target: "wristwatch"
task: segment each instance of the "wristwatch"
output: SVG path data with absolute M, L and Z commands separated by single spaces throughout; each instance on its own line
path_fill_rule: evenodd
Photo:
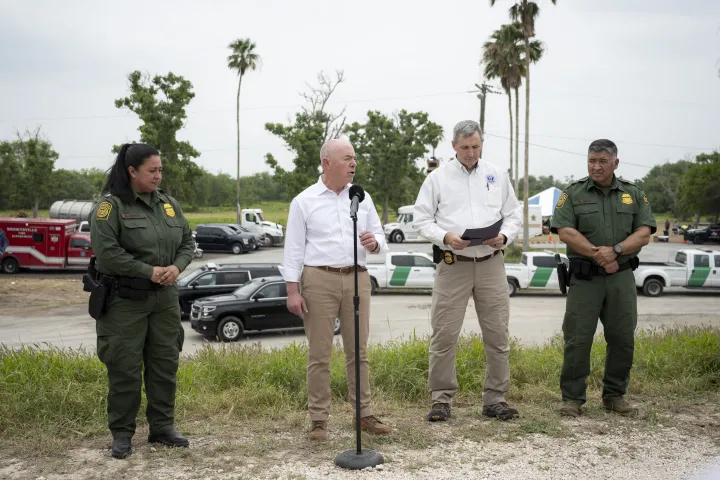
M 621 244 L 617 244 L 613 247 L 613 251 L 619 256 L 622 254 L 623 248 Z

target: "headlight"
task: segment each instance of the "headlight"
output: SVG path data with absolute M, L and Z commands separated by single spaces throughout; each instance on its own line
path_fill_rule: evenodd
M 242 239 L 243 243 L 247 244 L 248 243 L 248 239 L 247 238 L 243 238 L 245 239 Z
M 215 310 L 218 307 L 212 306 L 205 306 L 203 307 L 202 308 L 202 312 L 203 316 L 209 316 L 209 313 Z

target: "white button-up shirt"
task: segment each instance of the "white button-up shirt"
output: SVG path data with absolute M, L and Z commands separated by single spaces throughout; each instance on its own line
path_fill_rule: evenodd
M 456 158 L 430 173 L 426 178 L 420 190 L 414 208 L 414 229 L 424 238 L 446 250 L 452 249 L 443 242 L 446 233 L 451 232 L 462 235 L 466 229 L 488 227 L 502 219 L 501 234 L 505 235 L 508 244 L 516 237 L 522 224 L 522 203 L 518 201 L 507 174 L 492 163 L 480 160 L 475 168 L 469 172 Z M 486 256 L 496 250 L 486 245 L 479 245 L 453 251 L 460 255 L 474 257 Z
M 357 234 L 354 238 L 353 221 L 350 216 L 351 200 L 349 196 L 350 184 L 346 185 L 339 195 L 325 186 L 321 176 L 316 184 L 309 187 L 295 197 L 290 205 L 284 252 L 284 263 L 278 268 L 286 282 L 299 282 L 303 266 L 318 266 L 345 267 L 354 265 L 354 240 L 357 244 L 358 252 L 358 265 L 366 266 L 367 250 L 360 244 L 359 235 L 364 230 L 372 232 L 380 248 L 375 253 L 386 252 L 388 248 L 380 220 L 370 195 L 366 191 L 364 199 L 359 205 L 357 217 Z

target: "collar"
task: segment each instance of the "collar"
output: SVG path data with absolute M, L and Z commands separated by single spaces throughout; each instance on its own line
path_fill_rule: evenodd
M 610 186 L 609 186 L 611 190 L 617 189 L 623 192 L 627 192 L 623 185 L 614 174 L 613 179 Z M 590 191 L 589 190 L 594 187 L 599 189 L 601 187 L 595 183 L 589 175 L 588 177 L 588 181 L 586 184 L 586 190 Z
M 314 188 L 313 193 L 318 196 L 327 193 L 325 192 L 330 192 L 335 195 L 339 195 L 334 192 L 334 191 L 330 189 L 324 184 L 322 174 L 318 178 L 318 182 L 313 186 Z M 350 188 L 351 184 L 347 183 L 341 192 L 341 194 Z
M 457 155 L 455 155 L 454 159 L 456 162 L 457 167 L 461 172 L 465 173 L 470 174 L 474 171 L 479 171 L 480 169 L 480 160 L 478 160 L 474 166 L 469 170 L 457 159 Z
M 168 201 L 162 197 L 161 196 L 162 192 L 158 189 L 155 190 L 150 193 L 150 205 L 151 207 L 157 203 L 162 200 L 166 202 Z M 134 191 L 133 192 L 135 202 L 139 199 L 142 201 L 144 201 L 140 195 L 140 194 Z

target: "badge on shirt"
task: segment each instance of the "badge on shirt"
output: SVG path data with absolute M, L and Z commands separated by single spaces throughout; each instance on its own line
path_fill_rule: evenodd
M 102 202 L 98 207 L 96 215 L 96 220 L 108 220 L 110 213 L 112 209 L 112 204 L 109 202 Z
M 496 177 L 493 175 L 486 175 L 486 180 L 488 184 L 488 185 L 493 184 L 495 184 L 496 180 Z
M 633 204 L 633 200 L 631 195 L 627 193 L 623 193 L 621 199 L 622 203 L 628 205 L 629 205 Z
M 166 212 L 167 216 L 171 217 L 175 217 L 175 213 L 173 208 L 171 204 L 166 203 L 165 205 L 164 203 L 164 208 Z

